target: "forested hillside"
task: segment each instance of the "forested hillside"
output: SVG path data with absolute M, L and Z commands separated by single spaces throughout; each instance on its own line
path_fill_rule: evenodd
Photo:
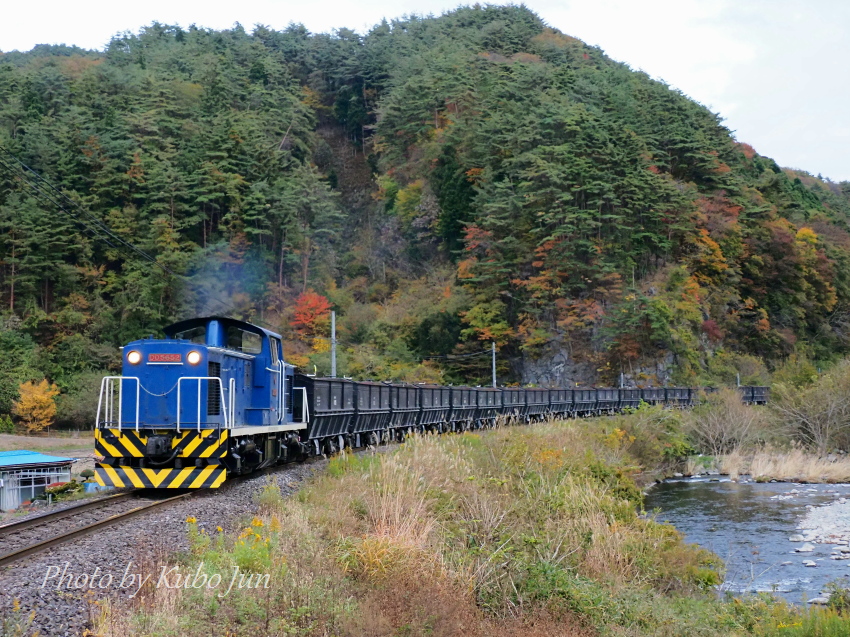
M 217 312 L 260 322 L 285 333 L 289 360 L 327 373 L 328 309 L 339 313 L 341 371 L 353 376 L 476 383 L 489 377 L 487 359 L 424 359 L 475 352 L 496 341 L 505 382 L 612 383 L 688 382 L 763 381 L 769 368 L 791 355 L 824 361 L 847 352 L 850 341 L 850 187 L 784 169 L 730 134 L 717 114 L 544 23 L 525 7 L 472 7 L 434 18 L 411 17 L 382 23 L 363 35 L 344 29 L 332 34 L 311 34 L 302 27 L 212 30 L 154 25 L 115 38 L 102 53 L 55 45 L 0 55 L 0 144 L 62 192 L 36 190 L 8 155 L 0 153 L 0 414 L 9 413 L 20 381 L 49 379 L 61 388 L 60 418 L 86 424 L 97 377 L 118 364 L 117 347 L 185 316 Z M 122 241 L 157 259 L 156 267 Z

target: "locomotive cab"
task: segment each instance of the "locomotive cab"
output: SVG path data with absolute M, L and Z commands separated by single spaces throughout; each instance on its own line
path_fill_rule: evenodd
M 165 339 L 150 338 L 134 341 L 122 349 L 122 376 L 102 379 L 95 434 L 97 452 L 105 458 L 96 468 L 96 479 L 103 485 L 168 488 L 218 487 L 229 473 L 245 473 L 275 463 L 299 447 L 300 438 L 295 432 L 306 424 L 293 422 L 293 369 L 283 361 L 280 336 L 246 322 L 220 317 L 206 317 L 179 322 L 165 329 Z

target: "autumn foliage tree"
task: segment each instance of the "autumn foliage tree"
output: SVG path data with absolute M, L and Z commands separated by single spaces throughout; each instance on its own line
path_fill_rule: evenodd
M 31 381 L 22 383 L 19 387 L 20 398 L 14 403 L 13 412 L 19 419 L 29 433 L 34 433 L 42 430 L 51 425 L 56 415 L 56 408 L 55 397 L 59 394 L 59 390 L 55 384 L 50 384 L 46 379 L 38 383 Z
M 293 317 L 290 324 L 303 339 L 327 334 L 329 325 L 331 305 L 327 298 L 309 289 L 297 297 Z

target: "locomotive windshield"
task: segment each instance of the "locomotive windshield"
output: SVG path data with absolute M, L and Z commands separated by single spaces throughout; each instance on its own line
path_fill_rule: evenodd
M 227 327 L 227 348 L 250 354 L 259 354 L 262 350 L 262 337 L 258 334 L 241 329 L 236 326 L 231 325 Z
M 199 326 L 175 334 L 174 338 L 181 340 L 188 340 L 194 343 L 203 344 L 205 341 L 206 330 L 205 326 Z

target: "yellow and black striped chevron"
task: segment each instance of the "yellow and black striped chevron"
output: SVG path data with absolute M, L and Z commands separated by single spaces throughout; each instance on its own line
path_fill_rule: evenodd
M 199 432 L 195 430 L 181 432 L 172 439 L 172 449 L 178 449 L 177 458 L 220 458 L 226 456 L 228 434 L 227 430 L 206 429 Z M 147 437 L 144 432 L 136 432 L 135 430 L 99 429 L 95 431 L 95 441 L 96 453 L 101 456 L 122 458 L 133 457 L 139 458 L 144 457 L 147 443 Z
M 179 489 L 217 488 L 223 483 L 226 477 L 226 468 L 221 465 L 211 465 L 202 468 L 190 467 L 179 469 L 164 469 L 138 468 L 118 466 L 114 467 L 109 465 L 98 463 L 95 468 L 95 478 L 99 485 L 122 488 L 126 487 L 147 488 L 166 488 Z
M 227 448 L 228 430 L 222 430 L 208 429 L 199 431 L 184 431 L 172 440 L 172 448 L 179 448 L 178 457 L 207 458 L 220 458 L 226 455 Z
M 132 430 L 104 429 L 95 429 L 95 448 L 97 454 L 106 457 L 144 457 L 147 442 L 147 438 L 143 433 Z

